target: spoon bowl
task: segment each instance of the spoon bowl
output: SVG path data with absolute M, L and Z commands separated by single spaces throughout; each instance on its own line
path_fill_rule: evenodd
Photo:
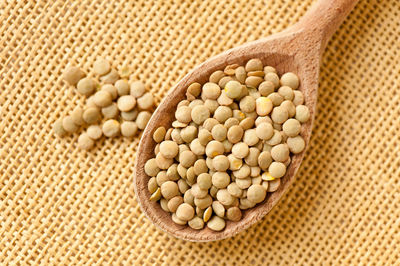
M 275 67 L 279 75 L 288 72 L 296 73 L 300 80 L 299 90 L 304 94 L 305 104 L 310 109 L 310 118 L 308 122 L 302 125 L 301 134 L 307 146 L 309 141 L 316 108 L 317 99 L 318 79 L 321 55 L 329 38 L 354 6 L 358 0 L 320 0 L 298 23 L 282 32 L 229 50 L 209 59 L 195 68 L 176 84 L 155 111 L 143 133 L 138 149 L 134 174 L 134 187 L 137 198 L 145 215 L 157 226 L 175 237 L 191 241 L 201 242 L 218 240 L 230 237 L 246 229 L 263 218 L 277 203 L 293 182 L 304 155 L 304 151 L 291 157 L 291 162 L 284 177 L 281 178 L 281 183 L 277 191 L 268 194 L 264 201 L 252 208 L 242 211 L 242 219 L 237 222 L 226 221 L 226 228 L 218 233 L 206 227 L 201 230 L 195 230 L 186 225 L 182 226 L 174 223 L 170 214 L 161 209 L 160 204 L 149 200 L 150 196 L 147 185 L 150 178 L 143 172 L 146 161 L 154 157 L 154 149 L 156 144 L 152 137 L 154 131 L 161 126 L 169 128 L 175 117 L 175 111 L 178 103 L 185 98 L 187 87 L 194 82 L 205 83 L 214 71 L 224 69 L 226 65 L 235 64 L 244 65 L 250 59 L 257 58 L 261 60 L 264 66 L 269 65 Z

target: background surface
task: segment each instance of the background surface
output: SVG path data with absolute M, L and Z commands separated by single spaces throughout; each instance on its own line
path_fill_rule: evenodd
M 132 175 L 138 138 L 131 140 L 121 138 L 101 140 L 91 152 L 77 149 L 77 135 L 60 139 L 53 134 L 52 125 L 55 120 L 71 111 L 77 105 L 83 105 L 85 99 L 62 81 L 62 72 L 68 64 L 77 64 L 89 73 L 96 58 L 102 56 L 110 60 L 116 68 L 126 64 L 133 70 L 130 80 L 141 79 L 156 96 L 158 103 L 172 86 L 192 68 L 206 59 L 227 49 L 279 31 L 297 22 L 314 1 L 260 1 L 256 0 L 222 1 L 141 1 L 28 1 L 0 2 L 0 260 L 4 263 L 101 264 L 120 263 L 184 265 L 220 265 L 359 264 L 381 262 L 388 265 L 400 264 L 400 40 L 400 1 L 361 0 L 327 46 L 321 69 L 318 111 L 311 143 L 294 185 L 273 211 L 258 224 L 233 238 L 213 243 L 191 243 L 175 239 L 155 228 L 140 211 L 132 187 Z

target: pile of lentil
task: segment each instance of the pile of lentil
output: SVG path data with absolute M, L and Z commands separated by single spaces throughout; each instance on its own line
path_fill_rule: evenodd
M 276 191 L 280 185 L 280 179 L 284 176 L 291 161 L 290 154 L 299 154 L 305 149 L 305 142 L 300 135 L 302 124 L 308 121 L 310 114 L 308 109 L 304 104 L 304 95 L 298 90 L 299 80 L 296 74 L 288 72 L 279 77 L 275 68 L 263 65 L 260 59 L 250 59 L 245 66 L 230 65 L 211 74 L 206 84 L 193 83 L 187 88 L 186 99 L 178 103 L 175 115 L 176 119 L 170 128 L 158 127 L 153 134 L 153 139 L 157 144 L 155 148 L 155 158 L 149 159 L 144 166 L 145 173 L 149 176 L 148 189 L 151 194 L 150 200 L 159 202 L 163 210 L 172 214 L 172 220 L 176 223 L 182 225 L 188 224 L 192 229 L 201 230 L 205 225 L 216 232 L 225 229 L 226 220 L 239 221 L 242 216 L 242 211 L 251 208 L 265 200 L 267 193 Z
M 154 106 L 154 100 L 153 96 L 150 92 L 146 92 L 145 86 L 141 81 L 128 82 L 129 72 L 129 68 L 123 66 L 120 73 L 113 69 L 108 61 L 104 59 L 98 59 L 93 66 L 93 70 L 103 84 L 101 85 L 94 79 L 89 77 L 79 68 L 75 66 L 67 68 L 64 73 L 64 80 L 69 84 L 76 87 L 77 91 L 82 95 L 87 97 L 85 108 L 76 107 L 70 114 L 56 121 L 54 125 L 54 130 L 57 135 L 64 136 L 68 133 L 75 133 L 83 126 L 88 126 L 85 132 L 80 135 L 78 139 L 78 146 L 83 149 L 89 149 L 93 147 L 96 140 L 100 139 L 103 135 L 106 137 L 116 137 L 120 135 L 127 137 L 132 137 L 136 135 L 139 130 L 143 130 L 147 124 L 151 116 L 151 112 Z

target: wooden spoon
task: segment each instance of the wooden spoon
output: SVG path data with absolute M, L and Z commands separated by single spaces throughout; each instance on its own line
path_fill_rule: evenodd
M 149 200 L 150 195 L 147 188 L 149 178 L 144 171 L 144 166 L 147 160 L 154 157 L 154 149 L 156 144 L 151 137 L 157 127 L 163 126 L 169 128 L 173 120 L 177 104 L 184 99 L 187 86 L 194 82 L 204 83 L 208 81 L 209 75 L 215 71 L 223 69 L 227 65 L 236 63 L 243 66 L 249 59 L 258 58 L 266 65 L 274 66 L 280 74 L 287 72 L 294 72 L 300 77 L 300 89 L 305 97 L 305 103 L 310 110 L 311 118 L 307 123 L 303 125 L 301 134 L 307 145 L 309 141 L 316 108 L 318 81 L 321 55 L 329 39 L 355 5 L 358 0 L 319 0 L 298 23 L 282 32 L 235 48 L 222 53 L 210 59 L 198 66 L 185 76 L 171 91 L 156 110 L 143 133 L 137 153 L 134 181 L 134 186 L 137 198 L 145 215 L 157 226 L 175 237 L 192 241 L 212 241 L 230 237 L 244 230 L 260 220 L 274 207 L 293 181 L 305 152 L 294 155 L 285 175 L 281 180 L 281 184 L 278 190 L 268 194 L 264 202 L 253 208 L 243 211 L 242 219 L 238 222 L 227 221 L 225 230 L 218 232 L 213 231 L 206 227 L 201 230 L 195 230 L 186 225 L 182 226 L 174 223 L 171 218 L 171 214 L 162 210 L 158 202 L 153 202 Z

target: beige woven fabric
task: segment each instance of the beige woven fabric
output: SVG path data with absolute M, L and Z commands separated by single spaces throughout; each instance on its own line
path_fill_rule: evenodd
M 85 152 L 77 148 L 77 135 L 59 139 L 52 133 L 52 124 L 58 118 L 67 114 L 77 105 L 83 105 L 84 99 L 62 81 L 62 70 L 69 64 L 77 64 L 88 72 L 98 56 L 108 57 L 115 67 L 129 65 L 132 69 L 131 79 L 143 80 L 160 101 L 171 86 L 193 67 L 206 59 L 227 49 L 281 30 L 297 21 L 314 1 L 275 0 L 271 1 L 246 0 L 230 1 L 26 1 L 0 2 L 0 246 L 0 261 L 4 263 L 73 265 L 84 264 L 244 265 L 345 264 L 400 264 L 400 1 L 361 0 L 328 45 L 322 64 L 318 110 L 310 146 L 295 183 L 283 199 L 263 221 L 233 238 L 213 243 L 192 243 L 175 239 L 157 229 L 145 218 L 136 201 L 132 186 L 132 175 L 138 138 L 131 140 L 121 138 L 101 140 L 91 152 Z

